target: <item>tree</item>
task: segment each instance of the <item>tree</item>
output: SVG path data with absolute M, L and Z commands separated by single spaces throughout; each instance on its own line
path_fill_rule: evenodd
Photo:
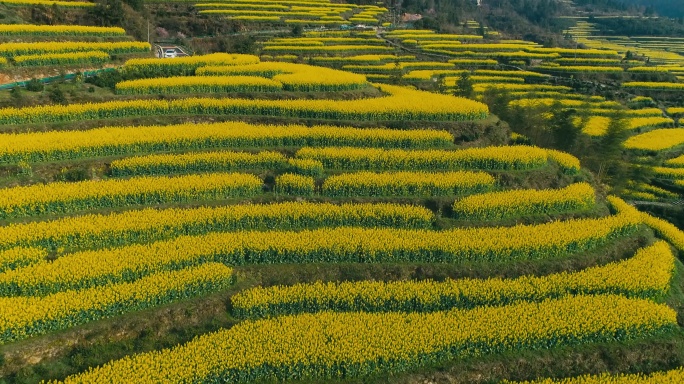
M 127 4 L 133 9 L 140 12 L 141 11 L 143 10 L 144 4 L 144 0 L 124 0 L 126 4 Z
M 256 51 L 257 47 L 254 38 L 247 36 L 236 36 L 232 41 L 232 52 L 244 54 L 252 54 Z
M 54 25 L 56 25 L 64 23 L 66 19 L 66 15 L 64 9 L 56 4 L 51 5 L 51 11 Z
M 554 147 L 562 151 L 571 152 L 574 148 L 582 128 L 575 123 L 575 118 L 578 112 L 574 109 L 565 109 L 560 102 L 556 102 L 551 109 L 551 120 L 549 124 L 550 129 L 553 136 Z
M 472 98 L 474 95 L 473 84 L 470 78 L 470 73 L 466 71 L 462 73 L 457 82 L 457 88 L 455 92 L 455 95 L 467 98 Z
M 651 5 L 648 5 L 644 11 L 644 15 L 647 16 L 652 16 L 656 15 L 656 12 L 653 6 Z
M 124 79 L 122 73 L 118 69 L 109 70 L 100 72 L 97 75 L 86 78 L 85 82 L 91 84 L 95 85 L 102 88 L 109 88 L 114 90 L 116 84 Z
M 447 90 L 447 88 L 445 78 L 444 76 L 439 76 L 436 80 L 437 89 L 439 93 L 443 94 L 448 93 Z
M 510 119 L 510 109 L 509 105 L 512 100 L 512 98 L 509 92 L 503 89 L 487 88 L 483 95 L 483 100 L 488 106 L 491 112 L 496 115 L 502 120 L 507 121 Z
M 587 149 L 585 154 L 583 163 L 593 172 L 597 175 L 598 180 L 603 183 L 609 183 L 614 189 L 617 192 L 624 188 L 629 180 L 634 178 L 634 181 L 643 180 L 649 177 L 649 173 L 644 169 L 640 169 L 634 166 L 629 165 L 630 161 L 624 158 L 625 154 L 623 147 L 623 143 L 629 135 L 626 115 L 622 112 L 612 117 L 605 134 L 602 136 Z
M 508 108 L 508 115 L 506 120 L 513 131 L 526 136 L 530 138 L 533 144 L 542 147 L 550 147 L 554 146 L 553 137 L 548 126 L 548 119 L 547 117 L 550 113 L 550 108 L 546 103 L 533 102 L 526 105 L 516 105 Z
M 95 19 L 96 23 L 102 26 L 116 26 L 121 25 L 124 20 L 125 15 L 124 13 L 123 2 L 120 0 L 99 0 L 94 7 L 89 10 L 89 14 Z
M 414 27 L 420 29 L 429 29 L 439 31 L 441 30 L 441 23 L 436 19 L 432 17 L 423 17 L 423 18 L 419 20 L 414 23 Z
M 628 126 L 626 116 L 624 113 L 619 113 L 614 116 L 611 119 L 604 136 L 602 136 L 598 144 L 598 152 L 607 160 L 614 160 L 620 158 L 623 151 L 622 145 L 629 135 Z
M 53 6 L 47 7 L 43 5 L 32 5 L 30 13 L 30 19 L 33 23 L 38 24 L 55 25 L 64 24 L 66 21 L 66 15 L 64 10 L 60 7 L 55 4 L 51 5 Z
M 401 69 L 401 65 L 398 59 L 395 63 L 394 67 L 391 71 L 389 76 L 389 83 L 392 84 L 397 85 L 402 83 L 403 75 L 403 70 Z
M 50 90 L 48 96 L 51 102 L 64 105 L 68 104 L 68 101 L 64 93 L 60 87 L 58 86 L 53 86 Z
M 26 85 L 26 90 L 32 92 L 40 92 L 44 90 L 44 84 L 40 81 L 38 79 L 32 78 Z
M 487 35 L 486 30 L 483 24 L 481 22 L 478 27 L 478 34 L 483 37 L 486 37 Z
M 21 107 L 25 105 L 25 100 L 23 96 L 23 93 L 19 87 L 14 87 L 10 92 L 11 99 L 12 101 L 12 105 L 15 107 Z
M 292 28 L 291 33 L 293 37 L 301 37 L 303 34 L 303 27 L 299 24 L 295 24 Z
M 255 41 L 252 37 L 248 36 L 232 36 L 230 37 L 218 37 L 214 40 L 216 43 L 216 47 L 217 51 L 222 52 L 231 52 L 247 54 L 253 54 L 256 50 L 256 45 Z

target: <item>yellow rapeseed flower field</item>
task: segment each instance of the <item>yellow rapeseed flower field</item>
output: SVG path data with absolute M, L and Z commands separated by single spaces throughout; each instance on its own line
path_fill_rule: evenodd
M 64 289 L 81 289 L 113 282 L 131 281 L 156 272 L 210 262 L 220 262 L 232 265 L 253 264 L 335 262 L 379 263 L 384 262 L 411 262 L 512 261 L 552 258 L 589 250 L 635 232 L 641 223 L 642 217 L 637 212 L 628 211 L 622 214 L 596 219 L 581 219 L 533 225 L 520 225 L 512 227 L 477 228 L 462 228 L 442 231 L 375 228 L 351 228 L 347 227 L 294 231 L 246 231 L 208 234 L 199 236 L 183 236 L 170 240 L 147 244 L 136 244 L 118 248 L 86 251 L 65 255 L 50 263 L 42 263 L 0 273 L 0 294 L 8 295 L 29 294 L 45 294 Z
M 234 314 L 241 317 L 270 317 L 279 315 L 330 310 L 347 311 L 384 312 L 388 311 L 419 312 L 443 310 L 454 308 L 469 308 L 486 305 L 502 305 L 520 301 L 539 301 L 551 297 L 559 297 L 571 294 L 604 294 L 609 293 L 625 295 L 629 297 L 660 299 L 669 292 L 675 259 L 667 242 L 661 241 L 650 246 L 640 249 L 633 258 L 576 272 L 564 272 L 541 277 L 525 276 L 514 279 L 493 278 L 484 280 L 475 279 L 448 280 L 440 282 L 430 280 L 386 282 L 373 281 L 330 283 L 319 282 L 263 288 L 259 287 L 240 292 L 231 298 Z
M 684 167 L 684 155 L 680 155 L 680 156 L 670 159 L 665 162 L 666 165 L 670 167 Z
M 108 156 L 143 152 L 200 150 L 212 148 L 250 148 L 322 146 L 378 147 L 416 149 L 453 147 L 454 136 L 445 131 L 426 129 L 406 130 L 359 128 L 324 126 L 307 127 L 303 125 L 256 125 L 239 122 L 224 122 L 222 123 L 205 123 L 156 126 L 103 127 L 85 131 L 54 131 L 17 134 L 0 134 L 0 163 L 36 162 Z
M 321 192 L 324 196 L 337 197 L 354 197 L 358 196 L 389 197 L 407 196 L 422 197 L 451 196 L 492 190 L 496 180 L 489 174 L 482 172 L 475 172 L 461 171 L 438 173 L 430 172 L 410 172 L 406 171 L 377 173 L 363 171 L 356 173 L 347 173 L 328 177 L 323 183 Z
M 5 36 L 18 36 L 22 35 L 43 36 L 125 36 L 126 32 L 123 28 L 117 27 L 101 27 L 74 25 L 44 25 L 22 24 L 4 24 L 0 26 L 0 35 Z
M 188 98 L 176 100 L 119 100 L 96 103 L 40 106 L 19 108 L 0 108 L 0 124 L 17 124 L 71 122 L 84 120 L 152 116 L 161 114 L 178 115 L 190 114 L 195 115 L 247 115 L 289 117 L 349 121 L 460 121 L 483 119 L 488 115 L 488 107 L 480 102 L 453 96 L 433 93 L 400 86 L 384 85 L 378 86 L 386 95 L 380 97 L 354 100 L 314 99 L 269 100 L 228 98 Z
M 0 251 L 0 272 L 34 264 L 45 261 L 48 255 L 47 251 L 45 249 L 37 247 L 25 247 L 22 246 Z
M 155 209 L 151 208 L 108 214 L 88 214 L 45 221 L 11 224 L 0 227 L 0 249 L 6 250 L 15 246 L 30 247 L 36 246 L 51 249 L 95 249 L 139 243 L 146 243 L 182 235 L 198 235 L 212 232 L 263 229 L 280 230 L 343 226 L 380 227 L 415 229 L 431 229 L 434 218 L 433 213 L 424 207 L 389 203 L 372 204 L 368 203 L 347 204 L 282 202 L 270 204 L 247 204 L 213 207 Z M 5 264 L 6 260 L 31 259 L 23 256 L 24 247 L 0 257 L 0 265 Z M 39 248 L 34 251 L 43 257 L 45 252 Z
M 241 54 L 213 53 L 215 54 L 160 59 L 146 58 L 128 60 L 124 66 L 123 71 L 131 76 L 140 77 L 152 77 L 193 75 L 197 68 L 210 65 L 244 65 L 258 63 L 260 59 L 256 56 Z
M 622 87 L 626 89 L 637 90 L 642 90 L 665 91 L 679 91 L 684 90 L 684 84 L 680 83 L 668 82 L 626 82 L 622 84 Z
M 164 304 L 174 301 L 209 293 L 229 286 L 232 282 L 232 269 L 221 264 L 209 263 L 204 265 L 177 271 L 157 273 L 131 283 L 116 284 L 82 290 L 77 292 L 71 291 L 60 292 L 41 297 L 0 297 L 0 306 L 3 310 L 0 314 L 0 345 L 5 343 L 76 326 L 84 323 Z
M 547 151 L 540 148 L 525 146 L 503 146 L 499 147 L 470 148 L 451 151 L 441 150 L 404 150 L 398 149 L 333 147 L 313 148 L 302 148 L 296 153 L 296 157 L 322 161 L 325 168 L 335 169 L 384 170 L 429 170 L 433 171 L 444 170 L 471 169 L 496 170 L 520 170 L 540 168 L 547 164 L 548 158 Z
M 15 65 L 20 66 L 37 66 L 58 65 L 91 64 L 101 64 L 107 62 L 110 58 L 109 53 L 98 51 L 86 51 L 84 52 L 76 52 L 49 54 L 21 55 L 13 57 Z
M 632 149 L 648 151 L 660 151 L 676 147 L 684 144 L 684 128 L 677 128 L 673 129 L 658 129 L 630 137 L 625 142 L 624 146 L 629 149 Z
M 270 79 L 252 76 L 178 76 L 174 77 L 168 77 L 141 79 L 123 81 L 116 84 L 116 93 L 126 95 L 169 94 L 202 93 L 243 92 L 275 92 L 282 91 L 282 84 L 276 81 Z
M 0 56 L 9 57 L 49 53 L 62 53 L 92 51 L 101 51 L 110 54 L 147 53 L 151 50 L 150 44 L 145 42 L 49 42 L 23 43 L 16 42 L 12 43 L 4 43 L 0 44 Z
M 95 3 L 91 2 L 81 1 L 63 1 L 41 0 L 2 0 L 0 3 L 9 5 L 20 6 L 32 6 L 34 5 L 50 7 L 54 6 L 58 7 L 79 8 L 85 8 L 94 7 Z
M 290 173 L 286 173 L 276 177 L 275 182 L 275 193 L 303 196 L 310 196 L 314 194 L 315 190 L 315 181 L 312 177 Z
M 551 346 L 566 346 L 589 342 L 622 341 L 660 333 L 677 327 L 676 312 L 665 305 L 645 300 L 606 295 L 570 297 L 538 303 L 521 303 L 500 307 L 480 307 L 473 309 L 431 313 L 338 313 L 330 312 L 279 317 L 273 319 L 243 322 L 229 329 L 206 335 L 178 347 L 131 356 L 65 379 L 63 383 L 103 383 L 202 382 L 210 379 L 228 382 L 240 382 L 264 379 L 354 377 L 407 370 L 418 365 L 439 362 L 446 358 L 457 358 L 524 349 L 545 349 Z
M 232 170 L 259 170 L 263 169 L 278 170 L 287 166 L 287 160 L 281 152 L 262 151 L 257 153 L 222 151 L 220 152 L 206 152 L 178 154 L 164 154 L 140 156 L 112 161 L 109 165 L 113 176 L 121 176 L 197 172 L 214 172 Z
M 240 76 L 254 76 L 267 77 L 280 84 L 285 91 L 310 92 L 324 91 L 325 92 L 351 90 L 358 89 L 368 85 L 365 76 L 328 68 L 301 64 L 277 62 L 264 62 L 256 64 L 233 66 L 208 66 L 200 68 L 196 71 L 196 75 L 209 77 Z
M 513 190 L 481 194 L 468 196 L 456 201 L 454 205 L 454 212 L 456 216 L 463 219 L 494 220 L 530 215 L 548 215 L 558 213 L 566 213 L 584 211 L 592 209 L 595 204 L 595 191 L 588 183 L 576 183 L 560 189 L 532 190 Z
M 0 218 L 6 218 L 65 213 L 84 210 L 142 204 L 156 204 L 172 202 L 194 201 L 204 199 L 222 199 L 234 197 L 246 197 L 253 196 L 261 192 L 263 181 L 254 175 L 233 173 L 215 173 L 203 175 L 191 175 L 175 177 L 141 177 L 124 180 L 115 179 L 96 181 L 91 180 L 71 183 L 58 182 L 0 189 Z

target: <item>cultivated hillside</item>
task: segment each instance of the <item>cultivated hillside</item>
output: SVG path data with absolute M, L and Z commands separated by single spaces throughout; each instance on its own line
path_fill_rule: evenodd
M 577 2 L 415 2 L 396 4 L 352 4 L 318 0 L 253 0 L 160 2 L 3 0 L 0 10 L 0 252 L 0 383 L 254 383 L 287 382 L 316 383 L 647 383 L 684 381 L 684 308 L 682 206 L 684 188 L 684 38 L 678 35 L 677 20 L 643 18 L 636 9 L 604 3 L 596 12 Z M 421 21 L 397 22 L 402 9 L 421 14 Z M 661 31 L 657 33 L 626 34 L 627 28 Z

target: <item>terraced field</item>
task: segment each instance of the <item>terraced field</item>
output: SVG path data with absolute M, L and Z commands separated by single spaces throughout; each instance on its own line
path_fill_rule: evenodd
M 260 40 L 257 55 L 219 52 L 179 58 L 150 59 L 149 44 L 133 41 L 121 27 L 0 24 L 0 55 L 8 72 L 31 66 L 105 66 L 113 55 L 121 79 L 109 89 L 98 87 L 98 100 L 0 107 L 0 382 L 110 383 L 319 382 L 456 382 L 547 383 L 678 382 L 684 362 L 682 344 L 684 231 L 634 207 L 634 201 L 673 202 L 684 192 L 684 132 L 677 126 L 684 109 L 662 107 L 652 85 L 638 77 L 659 70 L 647 63 L 628 63 L 616 47 L 553 48 L 501 35 L 469 22 L 458 35 L 419 29 L 304 31 L 302 36 L 277 36 Z M 588 144 L 618 136 L 628 160 L 646 166 L 654 176 L 612 190 L 574 154 L 534 145 L 535 138 L 511 130 L 488 107 L 495 92 L 507 94 L 506 109 L 535 112 L 541 124 L 551 124 L 551 110 L 574 111 L 567 120 Z M 195 11 L 208 18 L 230 18 L 258 28 L 282 24 L 323 25 L 384 22 L 385 7 L 313 1 L 249 1 L 195 4 Z M 582 93 L 562 80 L 574 76 L 599 82 L 614 76 L 630 101 Z M 589 24 L 577 24 L 574 32 L 587 37 Z M 40 41 L 18 42 L 18 37 L 33 36 Z M 679 82 L 662 82 L 677 93 Z

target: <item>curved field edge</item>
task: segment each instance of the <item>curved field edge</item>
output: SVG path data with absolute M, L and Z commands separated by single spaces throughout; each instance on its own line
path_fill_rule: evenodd
M 171 125 L 188 123 L 217 122 L 231 122 L 236 121 L 254 124 L 287 125 L 331 125 L 361 128 L 416 129 L 424 129 L 427 124 L 423 121 L 399 120 L 355 120 L 294 117 L 281 116 L 236 114 L 226 115 L 170 114 L 163 115 L 128 117 L 119 117 L 76 121 L 72 122 L 50 122 L 0 125 L 0 133 L 20 133 L 54 131 L 90 130 L 112 125 L 125 126 Z M 508 142 L 508 136 L 506 130 L 507 125 L 494 114 L 489 114 L 486 118 L 478 120 L 462 121 L 435 121 L 429 123 L 429 128 L 448 131 L 454 135 L 458 142 L 472 142 L 478 140 L 501 144 Z
M 497 178 L 500 188 L 505 189 L 513 187 L 527 189 L 531 188 L 542 189 L 568 185 L 574 182 L 581 182 L 592 179 L 585 172 L 575 175 L 567 175 L 555 164 L 550 163 L 542 168 L 522 171 L 488 171 Z M 45 182 L 50 182 L 70 174 L 80 175 L 92 173 L 102 180 L 107 177 L 106 163 L 110 160 L 102 161 L 98 159 L 86 163 L 64 162 L 52 162 L 38 164 L 32 167 L 33 176 L 17 177 L 0 181 L 0 187 L 7 187 L 19 185 L 33 185 Z M 451 228 L 467 222 L 453 219 L 453 197 L 400 197 L 396 198 L 368 197 L 328 197 L 320 195 L 306 197 L 309 202 L 331 203 L 350 202 L 364 203 L 381 202 L 390 202 L 402 204 L 414 204 L 425 207 L 435 212 L 442 211 L 437 228 Z M 178 207 L 215 206 L 236 204 L 245 200 L 255 204 L 275 203 L 295 200 L 299 197 L 273 193 L 276 173 L 272 171 L 256 171 L 252 174 L 258 175 L 264 182 L 266 191 L 247 199 L 241 198 L 208 199 L 186 203 L 172 202 L 154 205 L 160 209 Z M 493 221 L 467 221 L 468 226 L 490 226 L 509 225 L 521 222 L 528 223 L 542 222 L 548 219 L 546 215 L 535 217 L 528 215 L 507 220 Z M 563 219 L 570 217 L 598 217 L 608 213 L 602 197 L 594 209 L 584 212 L 554 216 Z M 6 225 L 12 223 L 28 222 L 36 220 L 51 220 L 71 216 L 67 214 L 48 214 L 38 217 L 24 217 L 17 219 L 0 220 L 0 224 Z M 137 205 L 121 207 L 101 207 L 87 211 L 87 213 L 105 214 L 140 209 L 147 206 Z M 0 166 L 0 170 L 18 167 L 14 166 Z
M 590 253 L 574 256 L 568 259 L 509 263 L 478 263 L 476 269 L 472 263 L 454 265 L 416 264 L 383 264 L 379 265 L 329 264 L 262 266 L 249 266 L 235 268 L 238 280 L 235 286 L 213 295 L 180 302 L 88 324 L 71 329 L 11 344 L 0 348 L 0 375 L 10 382 L 25 383 L 38 382 L 44 378 L 58 379 L 127 355 L 173 346 L 190 340 L 196 336 L 223 328 L 228 328 L 239 322 L 230 315 L 230 297 L 241 290 L 258 285 L 267 286 L 319 280 L 327 281 L 366 280 L 373 277 L 385 280 L 503 276 L 516 277 L 529 274 L 544 275 L 560 271 L 580 270 L 592 266 L 631 257 L 636 249 L 652 242 L 650 230 L 644 229 L 639 233 Z M 443 363 L 447 366 L 454 364 L 460 366 L 464 361 Z M 478 364 L 494 359 L 500 357 L 488 357 Z M 400 375 L 410 377 L 411 373 Z M 532 357 L 539 355 L 533 352 Z
M 684 365 L 684 332 L 680 328 L 674 332 L 660 336 L 617 343 L 600 343 L 568 348 L 559 348 L 547 351 L 523 351 L 519 353 L 506 353 L 494 356 L 448 361 L 442 364 L 422 368 L 392 377 L 376 378 L 364 383 L 394 383 L 398 384 L 419 383 L 498 383 L 503 380 L 524 381 L 550 377 L 555 379 L 608 372 L 615 374 L 644 374 L 675 369 Z M 670 293 L 666 301 L 668 305 L 677 311 L 677 321 L 681 328 L 684 318 L 684 264 L 677 260 Z M 331 380 L 330 383 L 362 383 L 356 380 Z
M 193 114 L 206 115 L 237 114 L 282 116 L 300 118 L 319 118 L 337 120 L 376 120 L 466 121 L 484 119 L 488 114 L 488 108 L 483 104 L 476 102 L 468 102 L 474 107 L 465 111 L 459 107 L 455 107 L 452 103 L 462 100 L 455 97 L 430 93 L 397 86 L 382 85 L 381 89 L 390 95 L 374 99 L 341 101 L 329 100 L 284 100 L 214 99 L 205 98 L 172 100 L 144 100 L 118 101 L 89 104 L 52 105 L 48 107 L 7 108 L 0 110 L 0 125 L 34 123 L 68 122 L 119 117 L 140 117 L 161 114 Z M 417 98 L 428 99 L 422 104 L 417 105 L 411 101 Z

